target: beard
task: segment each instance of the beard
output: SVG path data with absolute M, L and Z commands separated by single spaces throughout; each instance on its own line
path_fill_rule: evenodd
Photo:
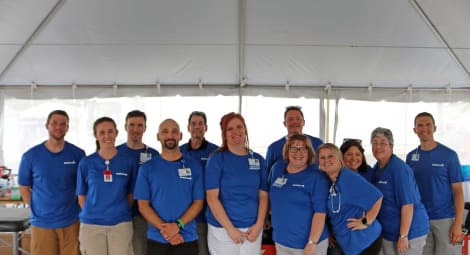
M 174 139 L 168 139 L 164 141 L 164 148 L 167 149 L 172 150 L 178 147 L 178 144 L 176 140 Z
M 63 140 L 65 137 L 65 133 L 61 133 L 57 134 L 53 133 L 48 134 L 50 135 L 50 139 L 51 138 L 58 141 Z

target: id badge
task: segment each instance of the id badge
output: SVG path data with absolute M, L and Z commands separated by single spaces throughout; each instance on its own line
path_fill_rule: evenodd
M 255 158 L 248 158 L 249 168 L 251 170 L 260 170 L 260 164 L 259 159 Z
M 278 177 L 273 184 L 273 186 L 277 187 L 281 187 L 285 185 L 287 182 L 287 178 L 282 177 Z
M 140 155 L 140 162 L 144 163 L 151 159 L 152 156 L 151 153 L 141 152 Z
M 180 178 L 191 178 L 192 175 L 191 170 L 190 168 L 180 168 L 179 170 L 178 168 L 178 173 Z
M 418 153 L 414 153 L 413 155 L 412 153 L 411 160 L 414 161 L 419 161 L 419 154 Z
M 104 178 L 104 182 L 108 182 L 108 183 L 112 182 L 112 171 L 110 170 L 106 170 L 103 172 L 104 176 L 103 174 Z

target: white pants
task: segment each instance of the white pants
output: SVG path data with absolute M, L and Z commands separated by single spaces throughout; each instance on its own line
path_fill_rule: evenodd
M 239 244 L 234 243 L 224 228 L 215 227 L 209 224 L 208 227 L 208 241 L 209 251 L 211 255 L 261 255 L 261 242 L 262 230 L 255 242 L 251 242 L 246 240 L 243 243 Z M 247 228 L 239 228 L 240 231 L 245 232 L 249 229 Z

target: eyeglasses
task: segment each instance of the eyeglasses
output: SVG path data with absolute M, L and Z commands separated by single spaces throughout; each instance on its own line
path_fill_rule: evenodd
M 357 143 L 361 145 L 362 147 L 362 141 L 361 139 L 345 138 L 343 140 L 343 144 L 346 143 Z
M 308 150 L 307 149 L 306 147 L 289 147 L 289 151 L 290 153 L 294 153 L 299 152 L 304 153 Z
M 389 143 L 379 142 L 373 142 L 372 145 L 374 147 L 382 147 L 390 145 Z

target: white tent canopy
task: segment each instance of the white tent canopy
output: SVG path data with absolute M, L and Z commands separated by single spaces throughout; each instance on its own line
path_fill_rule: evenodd
M 298 104 L 304 106 L 306 118 L 305 132 L 322 138 L 326 141 L 340 143 L 345 137 L 356 137 L 367 141 L 370 131 L 377 126 L 392 127 L 397 138 L 396 151 L 402 155 L 418 143 L 412 131 L 413 118 L 418 111 L 434 112 L 439 128 L 436 136 L 458 152 L 463 164 L 470 166 L 470 132 L 467 127 L 470 123 L 470 47 L 470 0 L 465 0 L 153 0 L 0 0 L 0 163 L 16 169 L 22 152 L 45 137 L 44 117 L 55 108 L 68 109 L 72 124 L 67 138 L 92 152 L 94 140 L 90 128 L 97 117 L 108 115 L 116 119 L 121 127 L 126 112 L 138 108 L 150 114 L 146 141 L 155 144 L 155 129 L 163 117 L 172 116 L 183 126 L 190 111 L 195 110 L 207 111 L 210 118 L 209 140 L 221 139 L 217 129 L 219 118 L 228 111 L 238 111 L 246 117 L 250 131 L 250 146 L 261 152 L 272 141 L 283 135 L 282 112 L 287 104 Z M 125 132 L 120 132 L 119 142 L 125 141 Z M 470 185 L 466 190 L 466 199 L 470 198 Z
M 0 94 L 21 98 L 86 98 L 92 96 L 171 95 L 179 94 L 196 95 L 231 94 L 320 97 L 326 87 L 335 96 L 376 100 L 385 98 L 400 101 L 441 101 L 468 100 L 470 84 L 470 32 L 470 2 L 466 0 L 439 1 L 435 0 L 356 0 L 258 0 L 254 1 L 236 0 L 140 0 L 136 1 L 120 0 L 0 0 Z

